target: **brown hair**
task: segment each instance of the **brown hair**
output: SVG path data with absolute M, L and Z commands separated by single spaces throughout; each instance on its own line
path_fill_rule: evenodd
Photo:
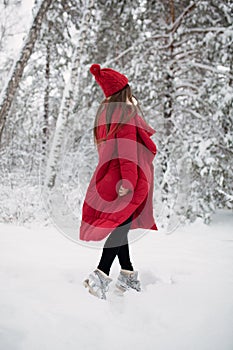
M 119 121 L 116 126 L 110 133 L 114 133 L 118 131 L 124 124 L 126 122 L 133 116 L 134 116 L 138 111 L 144 120 L 144 116 L 138 103 L 134 105 L 133 97 L 137 100 L 134 95 L 132 95 L 131 89 L 128 83 L 123 89 L 112 95 L 107 100 L 107 98 L 102 101 L 97 111 L 95 119 L 93 132 L 94 140 L 95 144 L 99 144 L 101 142 L 106 140 L 109 134 L 111 123 L 111 119 L 114 112 L 117 107 L 121 109 L 121 115 Z M 97 132 L 97 128 L 99 120 L 101 114 L 106 108 L 106 138 L 102 139 L 98 138 Z M 126 104 L 128 99 L 132 104 Z M 130 109 L 132 113 L 128 113 Z

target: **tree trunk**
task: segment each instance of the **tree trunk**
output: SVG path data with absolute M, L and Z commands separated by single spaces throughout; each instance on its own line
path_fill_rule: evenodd
M 80 26 L 80 36 L 73 55 L 72 65 L 69 79 L 65 87 L 55 130 L 46 170 L 45 183 L 45 187 L 49 188 L 53 188 L 55 184 L 57 173 L 57 165 L 59 161 L 60 157 L 60 152 L 64 135 L 66 129 L 68 116 L 74 104 L 74 92 L 75 96 L 79 96 L 79 82 L 81 70 L 80 68 L 85 40 L 88 40 L 88 36 L 89 22 L 94 1 L 86 0 L 85 8 L 83 12 L 82 20 Z
M 46 44 L 46 53 L 45 74 L 45 79 L 46 83 L 44 97 L 44 112 L 43 125 L 42 132 L 43 130 L 42 139 L 42 160 L 45 161 L 47 152 L 48 133 L 49 129 L 48 127 L 49 113 L 49 103 L 50 83 L 50 59 L 51 61 L 50 52 L 51 42 L 50 38 L 50 34 L 52 23 L 51 21 L 48 21 L 48 38 Z
M 18 87 L 26 65 L 31 55 L 36 41 L 41 28 L 42 21 L 49 7 L 53 0 L 44 0 L 41 4 L 33 21 L 31 27 L 27 36 L 24 42 L 23 47 L 21 51 L 10 72 L 8 81 L 2 91 L 0 98 L 0 145 L 2 141 L 2 135 L 8 113 L 10 109 L 12 102 Z
M 173 64 L 171 63 L 166 73 L 165 72 L 166 89 L 164 107 L 165 130 L 166 137 L 167 135 L 168 137 L 171 133 L 172 124 L 171 120 L 173 108 L 173 99 L 172 101 L 173 95 Z M 167 24 L 169 25 L 173 25 L 175 21 L 175 13 L 174 0 L 170 0 L 169 2 L 170 8 L 170 13 L 168 18 L 167 19 Z M 174 51 L 173 42 L 173 32 L 171 32 L 168 40 L 170 41 L 169 50 L 169 59 L 172 63 L 173 59 L 173 49 Z

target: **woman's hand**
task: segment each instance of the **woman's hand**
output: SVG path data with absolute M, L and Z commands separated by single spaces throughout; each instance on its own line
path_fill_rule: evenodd
M 126 189 L 122 186 L 120 186 L 119 190 L 118 194 L 119 192 L 119 196 L 123 196 L 127 194 L 130 190 L 128 189 Z

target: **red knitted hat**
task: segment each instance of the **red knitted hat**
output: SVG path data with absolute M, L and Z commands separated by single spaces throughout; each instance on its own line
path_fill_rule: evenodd
M 99 84 L 103 91 L 106 97 L 108 97 L 119 91 L 125 87 L 128 83 L 128 81 L 127 77 L 120 73 L 110 68 L 103 68 L 102 70 L 99 64 L 93 64 L 90 68 L 90 72 L 94 75 L 97 83 Z

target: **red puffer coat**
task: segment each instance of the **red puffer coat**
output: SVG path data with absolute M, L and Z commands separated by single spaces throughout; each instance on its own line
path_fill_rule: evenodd
M 82 219 L 80 229 L 80 240 L 87 241 L 99 241 L 107 237 L 110 232 L 117 226 L 123 222 L 134 213 L 130 229 L 145 228 L 143 229 L 157 230 L 153 215 L 153 207 L 152 202 L 153 196 L 154 174 L 153 160 L 156 153 L 156 146 L 150 137 L 156 132 L 137 114 L 124 124 L 115 134 L 111 134 L 111 130 L 116 126 L 115 122 L 119 121 L 119 110 L 116 109 L 112 116 L 110 132 L 106 140 L 98 145 L 99 162 L 94 172 L 87 190 L 82 210 Z M 106 137 L 105 110 L 100 117 L 97 129 L 97 135 L 101 138 Z M 117 195 L 120 185 L 131 190 L 126 195 L 122 196 Z

